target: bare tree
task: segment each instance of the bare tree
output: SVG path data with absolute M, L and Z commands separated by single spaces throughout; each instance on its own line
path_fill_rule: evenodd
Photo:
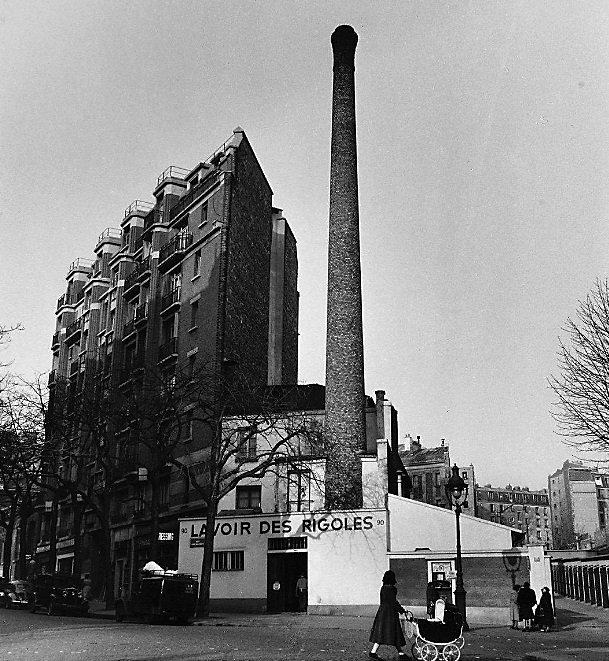
M 194 473 L 188 453 L 173 456 L 171 462 L 189 481 L 206 502 L 202 566 L 198 610 L 199 617 L 209 616 L 210 589 L 216 522 L 220 501 L 246 479 L 259 479 L 271 472 L 285 470 L 286 465 L 301 466 L 302 462 L 324 454 L 324 439 L 322 427 L 314 418 L 298 410 L 297 389 L 270 388 L 251 384 L 246 376 L 233 372 L 228 379 L 216 379 L 215 391 L 201 386 L 205 381 L 193 379 L 190 395 L 189 424 L 198 426 L 200 434 L 206 439 L 205 470 Z
M 605 280 L 597 280 L 593 289 L 578 305 L 576 320 L 568 319 L 564 328 L 567 340 L 559 339 L 558 363 L 560 374 L 549 378 L 549 384 L 558 398 L 551 413 L 558 424 L 558 433 L 565 437 L 567 443 L 584 452 L 600 454 L 609 461 L 609 283 Z
M 12 540 L 15 529 L 19 532 L 19 552 L 15 574 L 19 578 L 24 578 L 27 573 L 27 521 L 34 512 L 36 499 L 40 490 L 39 483 L 41 464 L 40 460 L 44 436 L 44 418 L 36 416 L 36 410 L 32 409 L 31 394 L 27 383 L 15 377 L 7 377 L 0 407 L 0 483 L 2 487 L 3 508 L 0 513 L 0 524 L 5 530 L 3 573 L 7 577 L 9 572 L 12 552 Z

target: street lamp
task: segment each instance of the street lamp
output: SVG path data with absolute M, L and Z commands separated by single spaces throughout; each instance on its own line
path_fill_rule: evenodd
M 468 490 L 468 486 L 460 475 L 458 466 L 455 464 L 452 469 L 452 475 L 445 487 L 447 498 L 452 507 L 454 504 L 456 519 L 456 550 L 457 554 L 456 565 L 456 574 L 455 605 L 462 617 L 463 627 L 465 631 L 469 630 L 466 618 L 466 593 L 463 582 L 462 558 L 461 551 L 460 526 L 460 515 L 462 511 L 462 505 L 467 506 L 466 501 Z

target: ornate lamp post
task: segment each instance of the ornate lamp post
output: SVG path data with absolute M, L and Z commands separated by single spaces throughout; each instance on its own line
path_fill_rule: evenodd
M 466 506 L 466 501 L 468 490 L 468 486 L 460 475 L 458 466 L 455 464 L 452 469 L 452 475 L 445 487 L 447 498 L 452 507 L 454 506 L 456 518 L 456 550 L 457 554 L 456 565 L 456 574 L 455 605 L 462 617 L 464 631 L 469 629 L 466 618 L 466 590 L 464 589 L 462 563 L 460 531 L 460 515 L 462 511 L 462 505 Z

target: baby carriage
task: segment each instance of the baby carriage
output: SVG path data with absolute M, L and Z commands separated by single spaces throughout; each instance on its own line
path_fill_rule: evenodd
M 431 620 L 423 619 L 415 619 L 410 611 L 406 611 L 404 627 L 406 636 L 412 641 L 412 656 L 419 661 L 458 661 L 461 655 L 461 649 L 465 643 L 462 634 L 462 619 L 460 614 L 451 604 L 447 607 L 443 599 L 437 599 L 435 607 L 435 618 Z

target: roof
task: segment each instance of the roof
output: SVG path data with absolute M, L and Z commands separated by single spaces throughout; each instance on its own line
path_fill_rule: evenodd
M 448 447 L 443 446 L 432 448 L 422 448 L 419 450 L 409 451 L 400 451 L 400 456 L 405 466 L 414 466 L 426 464 L 430 464 L 445 463 L 448 457 Z

